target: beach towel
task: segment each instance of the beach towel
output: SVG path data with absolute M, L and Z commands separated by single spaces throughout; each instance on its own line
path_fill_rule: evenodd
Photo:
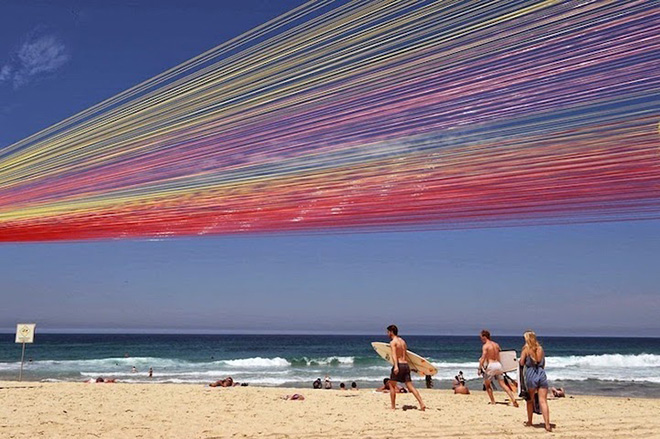
M 518 371 L 520 391 L 519 396 L 529 402 L 530 397 L 525 380 L 525 371 L 526 367 L 520 366 Z M 542 414 L 540 407 L 539 400 L 538 392 L 536 392 L 534 396 L 533 407 L 533 412 L 536 414 Z

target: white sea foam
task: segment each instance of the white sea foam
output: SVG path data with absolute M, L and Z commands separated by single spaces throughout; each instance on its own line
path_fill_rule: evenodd
M 219 362 L 229 365 L 233 367 L 252 368 L 266 368 L 270 367 L 281 368 L 287 367 L 291 365 L 291 363 L 285 359 L 280 357 L 270 358 L 255 357 L 253 358 L 240 359 L 228 360 L 223 360 Z
M 603 354 L 599 355 L 552 357 L 546 357 L 546 372 L 550 380 L 572 380 L 583 381 L 594 379 L 605 381 L 627 381 L 660 383 L 660 355 L 648 354 L 625 355 L 621 354 Z M 467 379 L 477 379 L 476 369 L 478 362 L 437 362 L 432 362 L 438 369 L 437 379 L 452 379 L 458 370 L 463 370 Z
M 146 357 L 94 359 L 90 360 L 39 360 L 26 364 L 24 373 L 37 379 L 48 379 L 76 381 L 100 376 L 117 378 L 124 382 L 161 382 L 206 383 L 231 375 L 236 381 L 245 381 L 255 385 L 277 385 L 296 383 L 305 385 L 329 373 L 334 382 L 377 383 L 389 374 L 390 367 L 386 362 L 356 361 L 355 357 L 343 356 L 286 359 L 281 357 L 258 357 L 208 361 L 190 361 L 166 358 Z M 548 356 L 546 370 L 550 381 L 565 380 L 584 381 L 588 380 L 660 383 L 660 355 L 648 354 L 625 355 L 621 354 L 605 354 L 577 356 Z M 443 381 L 452 379 L 461 369 L 468 380 L 479 380 L 476 371 L 478 363 L 474 361 L 432 361 L 439 371 L 435 378 Z M 15 362 L 0 363 L 0 373 L 10 376 L 18 372 L 21 363 Z M 149 379 L 146 372 L 150 366 L 154 369 L 154 379 Z M 135 365 L 140 373 L 132 373 L 131 369 Z
M 649 368 L 660 367 L 660 355 L 646 354 L 631 355 L 613 354 L 604 354 L 602 355 L 570 356 L 566 357 L 547 357 L 546 362 L 553 368 L 569 368 L 573 367 L 596 368 Z
M 293 364 L 296 365 L 303 363 L 308 366 L 337 365 L 354 365 L 354 357 L 346 356 L 331 356 L 333 357 L 313 358 L 304 357 L 302 358 L 293 360 Z

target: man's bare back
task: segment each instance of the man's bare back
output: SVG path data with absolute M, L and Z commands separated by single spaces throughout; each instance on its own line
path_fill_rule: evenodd
M 407 364 L 406 354 L 407 350 L 407 345 L 404 339 L 400 337 L 396 336 L 391 340 L 390 345 L 392 349 L 392 357 L 396 359 L 396 363 L 400 363 Z
M 499 361 L 500 347 L 497 343 L 489 339 L 482 347 L 482 356 L 484 360 L 489 361 Z

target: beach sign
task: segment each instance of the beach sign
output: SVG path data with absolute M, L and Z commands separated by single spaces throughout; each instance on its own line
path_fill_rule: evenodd
M 22 348 L 21 363 L 19 375 L 19 381 L 22 381 L 22 375 L 24 363 L 25 351 L 25 347 L 26 343 L 33 343 L 34 339 L 34 335 L 36 324 L 32 323 L 18 323 L 17 326 L 15 343 L 22 343 Z
M 34 333 L 36 324 L 32 324 L 18 323 L 16 333 L 16 338 L 15 343 L 33 343 L 34 339 Z

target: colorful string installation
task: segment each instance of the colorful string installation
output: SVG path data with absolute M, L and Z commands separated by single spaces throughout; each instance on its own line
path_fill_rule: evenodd
M 442 229 L 660 218 L 660 9 L 655 1 L 316 1 L 310 2 L 62 122 L 0 150 L 0 241 L 66 240 L 247 233 Z

